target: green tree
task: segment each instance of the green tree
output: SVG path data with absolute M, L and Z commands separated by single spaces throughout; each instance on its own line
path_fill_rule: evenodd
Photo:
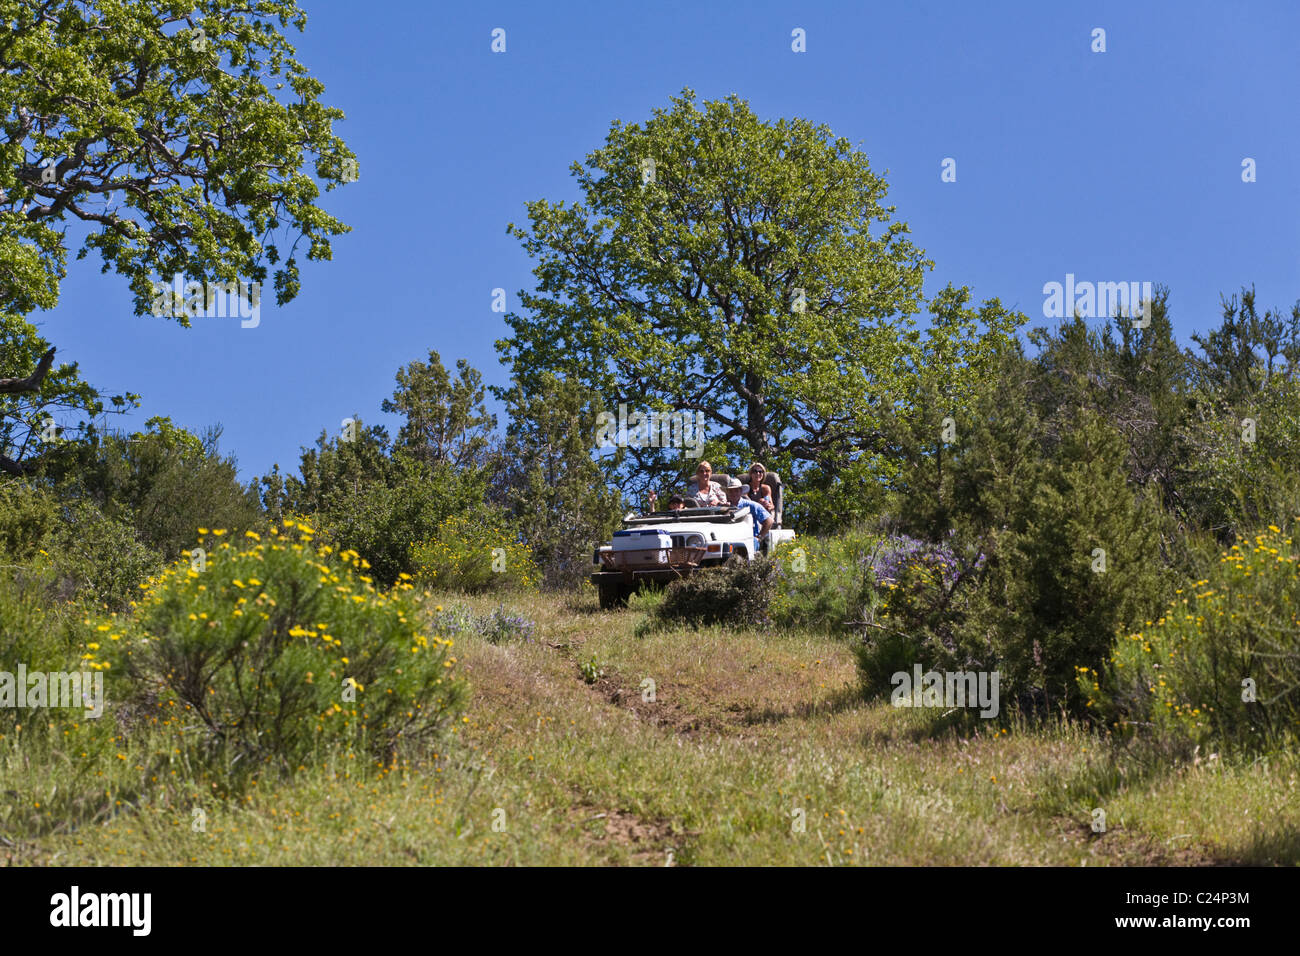
M 412 547 L 435 536 L 441 522 L 452 514 L 488 518 L 497 512 L 488 502 L 487 471 L 483 468 L 456 469 L 444 464 L 432 467 L 400 451 L 393 455 L 385 429 L 376 426 L 360 428 L 352 441 L 322 434 L 314 448 L 302 450 L 298 474 L 281 475 L 278 468 L 261 479 L 263 504 L 269 514 L 279 517 L 292 515 L 310 518 L 318 531 L 336 548 L 355 550 L 371 565 L 370 574 L 383 585 L 393 584 L 402 573 L 415 573 Z
M 550 586 L 572 583 L 590 572 L 592 546 L 607 539 L 622 514 L 623 496 L 609 485 L 607 472 L 618 461 L 618 452 L 604 463 L 593 458 L 589 437 L 594 431 L 597 412 L 591 395 L 581 383 L 542 373 L 526 391 L 518 382 L 504 396 L 510 417 L 500 463 L 505 504 Z
M 277 303 L 289 302 L 298 293 L 300 260 L 329 260 L 331 238 L 349 229 L 315 204 L 321 192 L 356 177 L 356 159 L 331 128 L 344 114 L 320 101 L 324 86 L 299 63 L 284 30 L 305 27 L 305 16 L 292 0 L 142 0 L 125 4 L 102 0 L 0 0 L 0 103 L 0 311 L 9 337 L 19 333 L 14 353 L 4 350 L 5 375 L 24 381 L 34 376 L 43 402 L 78 390 L 64 368 L 52 370 L 53 351 L 11 318 L 55 306 L 66 269 L 68 233 L 85 236 L 76 257 L 96 251 L 104 267 L 128 279 L 137 315 L 155 308 L 155 275 L 165 283 L 178 275 L 200 282 L 273 282 Z M 42 461 L 23 434 L 23 410 L 4 405 L 6 438 L 21 445 L 27 454 L 4 453 L 0 466 L 10 474 L 32 473 Z M 97 400 L 83 389 L 70 397 L 78 409 L 89 410 Z M 188 326 L 186 312 L 169 313 Z
M 85 499 L 107 518 L 126 522 L 144 545 L 172 559 L 194 547 L 198 527 L 221 528 L 236 532 L 252 529 L 264 521 L 255 488 L 240 485 L 235 459 L 219 451 L 220 427 L 212 427 L 202 437 L 178 427 L 165 417 L 152 417 L 143 432 L 107 434 L 81 451 L 79 463 L 56 488 L 63 501 Z
M 4 163 L 0 163 L 0 246 L 21 268 L 0 262 L 0 309 L 22 312 L 51 303 L 65 253 L 62 223 L 76 219 L 90 228 L 82 251 L 98 250 L 106 266 L 129 278 L 138 314 L 147 312 L 155 298 L 150 276 L 263 281 L 272 263 L 278 302 L 291 300 L 298 290 L 297 244 L 305 242 L 307 259 L 329 259 L 331 237 L 348 229 L 315 205 L 321 189 L 307 167 L 330 188 L 349 178 L 351 154 L 331 129 L 343 112 L 320 103 L 323 86 L 297 60 L 283 28 L 305 26 L 306 16 L 291 0 L 189 0 L 122 4 L 76 0 L 0 0 L 0 19 L 7 27 L 0 41 L 0 100 L 8 108 L 0 127 Z
M 45 487 L 19 480 L 0 482 L 0 562 L 11 566 L 23 564 L 37 555 L 47 544 L 58 523 L 58 502 Z
M 1192 524 L 1211 531 L 1223 542 L 1273 523 L 1286 524 L 1300 511 L 1300 302 L 1294 306 L 1289 319 L 1274 309 L 1258 314 L 1253 288 L 1242 288 L 1241 295 L 1223 299 L 1222 324 L 1204 335 L 1193 335 L 1201 354 L 1191 356 L 1191 404 L 1177 436 L 1184 451 L 1180 474 L 1185 510 Z
M 535 291 L 520 294 L 525 313 L 506 316 L 514 335 L 497 344 L 522 389 L 535 394 L 545 373 L 582 384 L 603 408 L 701 412 L 709 429 L 710 447 L 723 447 L 737 460 L 753 455 L 780 468 L 821 459 L 841 460 L 880 446 L 879 409 L 893 399 L 903 362 L 917 339 L 910 316 L 918 310 L 927 259 L 907 239 L 907 228 L 883 202 L 887 185 L 849 141 L 801 118 L 764 123 L 736 96 L 698 106 L 688 89 L 643 125 L 613 122 L 604 146 L 571 167 L 582 196 L 574 206 L 540 200 L 527 204 L 528 227 L 508 227 L 537 261 Z M 680 472 L 676 451 L 629 449 L 627 467 L 661 476 Z
M 1038 703 L 1053 707 L 1063 704 L 1079 709 L 1076 667 L 1101 667 L 1122 627 L 1140 628 L 1164 599 L 1164 565 L 1161 546 L 1162 516 L 1149 494 L 1129 487 L 1124 470 L 1126 446 L 1118 432 L 1096 413 L 1082 411 L 1062 433 L 1058 451 L 1023 509 L 1024 530 L 1009 537 L 985 595 L 991 599 L 986 620 L 995 621 L 1001 661 L 1009 686 Z
M 1042 327 L 1029 332 L 1029 341 L 1039 349 L 1031 394 L 1040 416 L 1048 423 L 1069 417 L 1086 408 L 1108 419 L 1119 431 L 1128 446 L 1126 464 L 1129 481 L 1137 487 L 1156 482 L 1166 507 L 1185 512 L 1184 493 L 1180 483 L 1180 469 L 1189 454 L 1178 434 L 1192 404 L 1190 358 L 1174 339 L 1168 307 L 1168 288 L 1160 287 L 1141 320 L 1119 313 L 1094 329 L 1079 315 L 1062 323 L 1053 333 Z
M 496 425 L 496 417 L 488 413 L 484 404 L 485 392 L 481 374 L 464 359 L 457 360 L 457 378 L 453 381 L 436 351 L 430 350 L 428 362 L 413 362 L 399 370 L 396 377 L 398 385 L 391 399 L 382 403 L 383 412 L 401 414 L 406 419 L 397 437 L 397 448 L 432 467 L 445 464 L 457 469 L 483 464 L 492 431 Z
M 1205 335 L 1193 334 L 1192 338 L 1203 354 L 1195 359 L 1194 366 L 1199 384 L 1206 385 L 1230 405 L 1242 402 L 1260 390 L 1269 377 L 1280 372 L 1292 378 L 1300 366 L 1300 300 L 1294 305 L 1289 318 L 1276 310 L 1267 310 L 1262 316 L 1257 312 L 1255 289 L 1242 287 L 1240 295 L 1222 299 L 1222 320 L 1220 326 Z
M 989 384 L 997 376 L 1023 374 L 1024 366 L 1015 332 L 1027 319 L 1023 314 L 1007 312 L 995 298 L 976 310 L 969 307 L 970 291 L 947 286 L 930 302 L 931 322 L 909 366 L 903 399 L 883 412 L 884 432 L 887 438 L 887 456 L 876 466 L 880 485 L 891 490 L 888 509 L 910 533 L 937 541 L 951 528 L 954 518 L 953 486 L 955 457 L 970 444 L 964 440 L 972 427 L 987 427 L 1002 412 L 996 407 L 984 407 L 978 415 L 975 408 L 991 394 Z M 806 481 L 814 494 L 818 481 Z

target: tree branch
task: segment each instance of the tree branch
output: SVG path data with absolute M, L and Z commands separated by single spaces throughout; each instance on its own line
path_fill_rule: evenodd
M 55 348 L 51 347 L 41 358 L 35 371 L 30 375 L 24 378 L 6 378 L 0 379 L 0 394 L 11 394 L 38 391 L 44 378 L 51 367 L 55 354 Z

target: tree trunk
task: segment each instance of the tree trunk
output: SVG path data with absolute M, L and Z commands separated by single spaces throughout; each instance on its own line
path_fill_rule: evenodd
M 747 420 L 746 435 L 754 460 L 766 461 L 768 447 L 766 429 L 766 411 L 763 390 L 763 383 L 755 373 L 746 373 L 745 385 L 750 394 L 747 404 Z

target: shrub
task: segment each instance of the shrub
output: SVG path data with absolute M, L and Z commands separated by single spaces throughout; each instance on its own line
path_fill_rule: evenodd
M 126 520 L 110 517 L 88 502 L 78 502 L 68 506 L 63 521 L 54 532 L 54 539 L 50 546 L 52 562 L 59 572 L 61 594 L 115 611 L 125 610 L 139 594 L 139 585 L 164 565 L 164 556 L 141 541 L 132 525 Z
M 981 553 L 959 555 L 954 538 L 956 533 L 951 530 L 945 543 L 934 544 L 904 535 L 893 535 L 882 540 L 872 554 L 870 569 L 876 581 L 887 586 L 895 583 L 910 573 L 920 570 L 938 587 L 951 589 L 961 577 L 979 571 L 985 563 L 985 555 Z
M 719 567 L 700 570 L 671 584 L 666 590 L 663 601 L 654 612 L 656 619 L 661 623 L 684 622 L 697 626 L 719 624 L 741 627 L 765 626 L 770 623 L 768 608 L 777 564 L 764 556 L 749 562 L 737 561 Z
M 1021 440 L 1018 426 L 1000 438 L 985 428 L 956 462 L 958 495 L 954 508 L 959 530 L 938 547 L 904 542 L 879 564 L 886 582 L 900 562 L 906 567 L 890 589 L 881 623 L 901 637 L 887 641 L 871 637 L 858 660 L 864 683 L 876 679 L 885 667 L 872 662 L 874 652 L 892 659 L 910 650 L 924 667 L 999 671 L 1003 696 L 1039 714 L 1062 707 L 1079 715 L 1086 710 L 1077 688 L 1076 667 L 1098 667 L 1110 652 L 1121 629 L 1150 615 L 1166 594 L 1160 535 L 1163 518 L 1149 495 L 1129 488 L 1124 474 L 1125 446 L 1116 430 L 1093 414 L 1085 412 L 1061 424 L 1051 457 L 1003 483 L 971 481 L 964 468 L 982 474 L 987 462 L 1014 457 L 1011 447 Z
M 236 461 L 219 451 L 220 427 L 210 428 L 201 436 L 175 426 L 167 417 L 151 417 L 144 432 L 103 434 L 95 444 L 80 449 L 81 465 L 61 480 L 57 491 L 63 501 L 82 500 L 92 504 L 107 517 L 130 526 L 139 541 L 168 560 L 177 559 L 191 542 L 195 527 L 203 525 L 241 531 L 259 526 L 264 520 L 255 492 L 239 484 Z
M 876 620 L 867 622 L 863 641 L 853 648 L 865 696 L 872 697 L 890 690 L 890 676 L 900 671 L 910 672 L 916 663 L 926 670 L 991 670 L 994 655 L 988 641 L 975 642 L 963 629 L 978 598 L 985 555 L 972 546 L 962 547 L 955 539 L 940 547 L 901 536 L 885 540 L 873 563 L 873 574 L 878 574 L 883 597 Z
M 1289 535 L 1274 525 L 1252 538 L 1242 538 L 1210 565 L 1207 576 L 1177 591 L 1167 610 L 1154 622 L 1123 637 L 1103 667 L 1079 667 L 1077 678 L 1089 708 L 1110 727 L 1124 732 L 1148 724 L 1173 737 L 1200 744 L 1220 744 L 1251 749 L 1280 746 L 1300 735 L 1300 560 L 1300 549 L 1295 542 L 1296 526 Z
M 578 665 L 579 673 L 586 684 L 596 684 L 604 675 L 603 667 L 595 655 L 593 655 L 588 658 L 579 661 Z
M 535 627 L 534 623 L 523 616 L 509 613 L 503 608 L 497 608 L 488 615 L 481 619 L 480 632 L 490 643 L 497 644 L 507 640 L 521 640 L 526 642 L 532 640 Z
M 84 704 L 105 704 L 99 718 L 54 690 L 75 693 L 75 689 L 54 680 L 53 672 L 75 673 L 82 670 L 81 653 L 99 637 L 78 604 L 54 600 L 58 578 L 48 563 L 0 574 L 0 670 L 14 676 L 5 679 L 5 706 L 0 706 L 0 794 L 0 831 L 12 840 L 31 840 L 50 833 L 90 826 L 118 799 L 137 804 L 146 778 L 115 756 L 125 750 L 118 721 L 113 717 L 114 698 L 101 675 L 92 675 L 90 684 L 81 683 Z M 34 709 L 29 689 L 25 706 L 17 706 L 17 677 L 22 666 L 29 681 L 34 672 L 47 673 L 45 708 Z M 151 795 L 157 792 L 157 783 L 150 786 Z
M 780 547 L 776 554 L 775 586 L 770 603 L 770 615 L 773 623 L 784 628 L 817 629 L 835 633 L 851 630 L 851 622 L 861 620 L 874 592 L 870 572 L 872 556 L 879 546 L 879 536 L 863 530 L 855 530 L 831 537 L 801 537 Z
M 992 634 L 1004 686 L 1023 701 L 1051 709 L 1063 705 L 1079 716 L 1085 711 L 1084 700 L 1078 695 L 1075 676 L 1077 666 L 1098 667 L 1110 654 L 1119 632 L 1153 615 L 1167 595 L 1160 540 L 1163 519 L 1151 496 L 1128 488 L 1124 472 L 1125 446 L 1115 429 L 1094 416 L 1084 415 L 1062 436 L 1061 447 L 1024 509 L 1022 530 L 1006 535 L 978 615 L 973 616 L 967 633 L 976 641 L 984 634 Z
M 73 671 L 79 668 L 78 656 L 85 642 L 91 639 L 80 608 L 74 604 L 54 601 L 52 596 L 56 588 L 57 574 L 46 564 L 37 564 L 32 567 L 15 569 L 0 575 L 0 669 L 14 674 L 21 663 L 29 672 Z M 0 706 L 0 727 L 17 722 L 33 723 L 21 709 Z
M 6 480 L 0 483 L 0 562 L 21 564 L 36 556 L 47 544 L 57 522 L 58 508 L 56 500 L 48 492 L 24 482 Z
M 547 371 L 523 380 L 517 377 L 510 390 L 495 390 L 506 403 L 508 419 L 504 445 L 496 459 L 497 472 L 493 485 L 493 499 L 506 505 L 512 524 L 531 548 L 546 588 L 570 588 L 586 579 L 591 571 L 591 544 L 608 541 L 624 512 L 622 494 L 615 485 L 612 462 L 592 456 L 588 434 L 604 401 L 573 378 L 563 379 Z
M 462 607 L 454 606 L 445 609 L 439 604 L 430 616 L 431 625 L 434 630 L 444 634 L 471 633 L 482 636 L 491 643 L 497 644 L 507 640 L 532 641 L 535 629 L 535 623 L 521 615 L 508 612 L 504 607 L 498 607 L 487 615 L 479 616 Z
M 270 531 L 265 542 L 251 531 L 238 548 L 219 530 L 201 533 L 200 543 L 209 549 L 205 564 L 196 568 L 187 561 L 173 564 L 150 581 L 134 615 L 105 621 L 106 639 L 86 654 L 91 666 L 108 669 L 137 703 L 152 707 L 175 727 L 182 749 L 229 773 L 270 767 L 290 772 L 333 747 L 347 747 L 387 762 L 402 743 L 419 743 L 434 735 L 459 707 L 465 690 L 455 673 L 450 641 L 428 634 L 423 624 L 423 597 L 404 582 L 388 594 L 376 591 L 365 561 L 351 551 L 334 555 L 328 546 L 314 547 L 309 526 L 291 521 Z
M 411 561 L 416 581 L 423 586 L 474 593 L 509 587 L 535 588 L 538 574 L 529 548 L 499 520 L 475 516 L 453 515 L 442 521 L 431 538 L 412 546 Z
M 480 512 L 488 490 L 485 468 L 456 466 L 447 461 L 431 462 L 415 456 L 416 448 L 393 449 L 384 428 L 355 423 L 355 435 L 330 438 L 322 433 L 315 448 L 303 450 L 299 475 L 281 476 L 276 468 L 261 480 L 266 511 L 276 517 L 282 512 L 308 515 L 322 538 L 339 550 L 356 550 L 372 564 L 376 580 L 385 586 L 394 584 L 402 573 L 414 574 L 411 544 L 432 538 L 442 521 L 453 513 Z

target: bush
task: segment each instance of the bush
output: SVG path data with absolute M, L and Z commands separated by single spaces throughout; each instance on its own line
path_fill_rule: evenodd
M 779 548 L 776 554 L 775 588 L 770 601 L 770 615 L 774 625 L 791 629 L 816 629 L 834 633 L 852 630 L 852 622 L 862 620 L 867 608 L 873 606 L 874 586 L 870 573 L 872 558 L 879 546 L 879 535 L 856 529 L 837 536 L 800 538 Z
M 67 507 L 64 520 L 55 531 L 50 556 L 59 573 L 61 594 L 115 611 L 125 610 L 140 593 L 139 585 L 164 566 L 164 556 L 141 541 L 131 523 L 125 520 L 107 516 L 88 502 L 77 502 Z
M 21 663 L 28 672 L 75 671 L 79 666 L 78 656 L 85 641 L 90 639 L 82 610 L 74 604 L 53 600 L 57 582 L 56 573 L 47 564 L 17 569 L 0 575 L 0 669 L 14 674 Z M 14 723 L 33 723 L 30 712 L 11 707 L 0 707 L 0 729 Z
M 73 673 L 83 670 L 80 656 L 99 636 L 77 604 L 54 599 L 59 578 L 47 563 L 0 574 L 0 670 L 14 676 L 5 680 L 6 706 L 0 706 L 0 793 L 0 831 L 13 840 L 32 840 L 49 833 L 91 826 L 117 799 L 138 804 L 145 780 L 115 756 L 124 751 L 119 723 L 111 715 L 113 698 L 101 675 L 92 675 L 90 684 L 80 684 L 84 704 L 55 696 L 55 688 L 75 694 L 77 690 L 54 680 L 54 672 Z M 45 708 L 33 709 L 30 691 L 23 707 L 17 706 L 16 679 L 20 669 L 47 674 Z M 98 718 L 83 705 L 105 704 Z M 123 777 L 135 774 L 137 779 L 123 787 Z M 151 795 L 157 792 L 157 784 L 150 786 Z
M 666 590 L 663 601 L 654 612 L 657 621 L 664 623 L 686 622 L 696 626 L 719 624 L 738 627 L 756 627 L 770 624 L 768 609 L 777 565 L 769 558 L 759 557 L 750 562 L 736 561 L 719 567 L 700 570 L 671 584 Z
M 1075 680 L 1077 666 L 1097 667 L 1109 656 L 1120 632 L 1155 613 L 1167 595 L 1160 536 L 1164 520 L 1151 496 L 1128 488 L 1124 471 L 1125 447 L 1116 430 L 1096 417 L 1086 415 L 1071 423 L 1059 450 L 1024 509 L 1023 530 L 1007 535 L 978 616 L 974 615 L 967 633 L 973 641 L 992 633 L 1004 686 L 1021 699 L 1052 710 L 1061 705 L 1080 716 L 1086 710 Z
M 57 522 L 58 505 L 54 497 L 44 490 L 24 482 L 6 480 L 0 483 L 0 562 L 22 564 L 34 557 L 46 547 Z
M 54 577 L 46 582 L 49 602 L 76 599 L 113 610 L 124 610 L 139 593 L 138 585 L 162 566 L 164 555 L 142 542 L 130 521 L 108 516 L 86 500 L 62 503 L 49 491 L 19 482 L 0 484 L 0 561 L 5 571 L 53 569 Z
M 1087 411 L 1060 423 L 1049 458 L 996 481 L 974 481 L 994 463 L 1016 459 L 1026 428 L 1012 421 L 1003 434 L 987 427 L 973 430 L 971 443 L 953 463 L 955 493 L 951 511 L 960 528 L 939 547 L 903 542 L 879 564 L 882 580 L 904 569 L 891 588 L 881 621 L 897 638 L 870 637 L 859 657 L 860 672 L 869 689 L 885 668 L 872 660 L 876 653 L 892 659 L 911 651 L 925 668 L 999 671 L 1003 696 L 1038 714 L 1062 708 L 1080 714 L 1087 710 L 1077 688 L 1076 667 L 1098 667 L 1110 653 L 1119 630 L 1150 615 L 1166 594 L 1160 535 L 1163 519 L 1151 496 L 1128 487 L 1125 476 L 1125 445 L 1116 430 Z
M 895 596 L 895 615 L 905 618 L 894 590 L 903 576 L 915 576 L 917 568 L 926 567 L 936 574 L 931 583 L 951 585 L 966 570 L 954 552 L 952 543 L 934 545 L 904 535 L 885 535 L 860 527 L 833 537 L 803 538 L 782 546 L 776 555 L 778 566 L 770 608 L 772 623 L 785 628 L 815 629 L 831 633 L 875 634 L 874 626 L 885 596 Z M 983 566 L 983 556 L 979 554 L 971 571 Z
M 872 573 L 878 576 L 883 597 L 875 622 L 869 621 L 862 641 L 854 650 L 864 694 L 870 698 L 889 691 L 893 673 L 910 671 L 918 662 L 924 670 L 990 670 L 995 656 L 988 641 L 974 641 L 965 628 L 980 591 L 986 556 L 973 546 L 963 546 L 955 538 L 943 545 L 934 545 L 900 535 L 884 540 L 872 563 Z
M 521 615 L 509 613 L 504 607 L 498 607 L 487 615 L 479 616 L 462 607 L 454 606 L 445 609 L 439 604 L 430 616 L 431 625 L 434 630 L 444 634 L 471 633 L 484 637 L 489 643 L 498 644 L 507 640 L 532 641 L 535 629 L 535 623 Z
M 1126 731 L 1148 724 L 1170 736 L 1198 744 L 1216 744 L 1251 749 L 1282 746 L 1300 737 L 1300 548 L 1295 542 L 1298 524 L 1289 535 L 1274 525 L 1250 539 L 1242 538 L 1210 565 L 1205 577 L 1178 591 L 1168 609 L 1153 623 L 1122 637 L 1104 667 L 1078 668 L 1079 689 L 1098 718 L 1115 730 Z M 1243 700 L 1252 686 L 1254 702 Z
M 454 515 L 443 520 L 431 538 L 412 546 L 411 561 L 416 582 L 424 586 L 475 593 L 510 587 L 535 588 L 538 580 L 538 574 L 530 549 L 499 520 L 477 516 Z
M 357 551 L 372 564 L 375 579 L 386 587 L 396 583 L 403 573 L 414 574 L 416 569 L 411 562 L 413 544 L 433 538 L 441 522 L 453 513 L 480 512 L 489 488 L 484 467 L 457 467 L 448 461 L 429 462 L 409 448 L 393 449 L 384 428 L 355 423 L 356 434 L 331 438 L 322 433 L 315 448 L 302 451 L 299 475 L 281 476 L 276 468 L 261 480 L 266 511 L 274 520 L 284 513 L 307 515 L 322 537 L 336 549 Z
M 109 669 L 136 703 L 152 708 L 175 727 L 182 750 L 228 773 L 256 772 L 269 766 L 288 772 L 335 748 L 355 749 L 387 763 L 402 743 L 420 743 L 433 736 L 458 709 L 465 691 L 455 673 L 450 641 L 429 634 L 424 625 L 423 597 L 404 582 L 388 594 L 376 591 L 365 561 L 351 551 L 334 555 L 328 546 L 314 547 L 309 526 L 288 521 L 264 542 L 252 531 L 238 548 L 218 528 L 199 538 L 208 551 L 204 565 L 177 562 L 152 579 L 134 615 L 104 621 L 105 639 L 88 651 L 89 666 Z

